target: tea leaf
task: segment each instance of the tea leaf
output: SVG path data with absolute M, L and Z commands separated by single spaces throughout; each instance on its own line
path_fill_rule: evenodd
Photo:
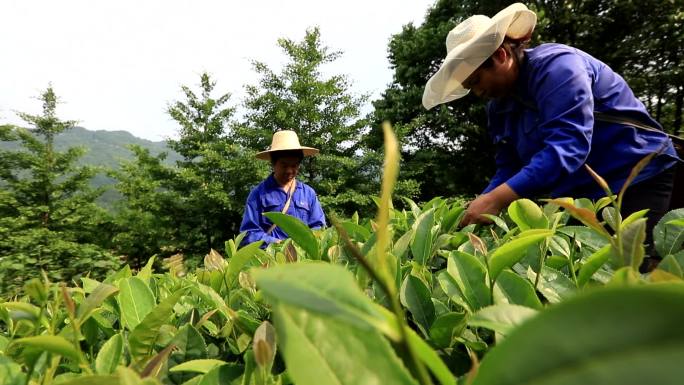
M 581 208 L 577 207 L 570 203 L 562 199 L 551 199 L 553 200 L 548 200 L 549 202 L 557 205 L 562 207 L 568 211 L 572 216 L 580 221 L 587 226 L 593 229 L 601 234 L 606 237 L 610 237 L 610 236 L 602 225 L 598 221 L 594 212 L 585 208 Z
M 518 235 L 516 238 L 504 244 L 493 251 L 489 257 L 489 273 L 492 280 L 496 280 L 497 276 L 506 268 L 510 267 L 521 259 L 525 255 L 527 248 L 539 242 L 548 237 L 552 236 L 554 232 L 551 230 L 526 230 Z
M 36 349 L 65 357 L 79 363 L 79 353 L 74 346 L 61 336 L 45 335 L 35 336 L 22 338 L 12 341 L 11 345 L 17 345 Z
M 608 288 L 585 293 L 553 306 L 514 329 L 502 342 L 490 350 L 482 361 L 473 385 L 543 384 L 547 385 L 580 384 L 624 385 L 629 384 L 677 384 L 681 382 L 684 371 L 679 357 L 684 356 L 684 330 L 681 326 L 681 321 L 684 317 L 684 287 L 680 284 L 659 284 L 641 286 Z M 599 308 L 600 316 L 595 315 Z
M 504 270 L 500 274 L 496 280 L 494 294 L 494 304 L 506 303 L 525 306 L 533 309 L 542 310 L 542 305 L 530 281 L 513 272 Z
M 203 376 L 197 385 L 223 385 L 230 384 L 237 379 L 243 374 L 244 370 L 242 366 L 231 363 L 228 364 L 217 366 L 212 369 Z
M 406 277 L 401 287 L 400 296 L 401 303 L 411 312 L 414 320 L 419 326 L 426 336 L 435 318 L 435 308 L 432 300 L 430 291 L 426 285 L 418 278 L 410 274 Z
M 468 318 L 467 322 L 469 326 L 482 327 L 493 330 L 503 335 L 507 335 L 514 327 L 522 323 L 537 314 L 536 310 L 524 306 L 509 304 L 496 304 L 498 305 L 489 306 L 481 309 Z
M 199 360 L 207 358 L 208 354 L 207 346 L 204 339 L 194 326 L 190 324 L 186 324 L 180 328 L 170 344 L 176 346 L 176 350 L 169 357 L 167 366 L 173 371 L 178 366 L 187 361 Z M 169 377 L 174 383 L 181 384 L 193 377 L 193 375 L 185 373 L 171 373 Z
M 684 246 L 684 227 L 668 223 L 675 220 L 684 219 L 684 208 L 679 208 L 665 214 L 654 228 L 653 232 L 654 236 L 654 241 L 657 252 L 662 257 L 679 252 Z
M 452 251 L 447 263 L 447 275 L 443 278 L 449 278 L 457 288 L 462 295 L 467 304 L 467 308 L 470 312 L 474 312 L 481 308 L 491 304 L 490 292 L 486 282 L 488 282 L 486 268 L 477 258 L 469 254 L 458 251 Z
M 538 290 L 550 303 L 557 303 L 573 296 L 576 290 L 576 286 L 569 278 L 559 271 L 544 265 L 539 281 Z M 537 274 L 529 267 L 527 271 L 527 276 L 530 281 L 535 281 Z
M 412 227 L 414 233 L 414 237 L 411 243 L 411 250 L 415 261 L 422 265 L 426 265 L 429 261 L 432 254 L 433 239 L 432 228 L 434 225 L 434 209 L 429 209 L 429 210 L 421 214 L 416 220 Z
M 625 259 L 626 257 L 626 262 L 635 269 L 638 269 L 642 262 L 643 261 L 645 252 L 643 243 L 646 237 L 646 218 L 640 218 L 626 226 L 621 230 L 622 240 L 622 254 Z
M 130 330 L 134 330 L 135 328 L 155 306 L 155 299 L 153 294 L 149 287 L 140 279 L 136 277 L 132 277 L 121 280 L 119 284 L 120 293 L 117 296 L 121 311 L 121 318 L 122 324 Z
M 391 331 L 377 312 L 372 301 L 359 289 L 351 272 L 341 267 L 324 263 L 299 263 L 282 265 L 267 269 L 256 269 L 252 271 L 258 287 L 267 297 L 277 302 L 295 306 L 340 320 L 363 330 L 371 330 L 377 328 L 391 335 Z
M 507 210 L 509 215 L 511 218 L 521 230 L 536 229 L 544 229 L 548 228 L 548 220 L 539 206 L 529 199 L 518 199 L 510 204 Z
M 366 384 L 370 383 L 383 384 L 417 384 L 412 378 L 387 341 L 376 330 L 364 330 L 352 327 L 338 319 L 309 312 L 303 309 L 279 303 L 274 309 L 274 316 L 278 338 L 281 342 L 284 359 L 290 376 L 294 383 L 301 385 L 340 384 Z
M 577 280 L 579 287 L 582 287 L 587 284 L 595 272 L 609 260 L 611 251 L 611 245 L 606 245 L 590 255 L 581 267 L 578 275 Z
M 183 372 L 183 371 L 199 373 L 207 373 L 216 367 L 227 364 L 226 362 L 220 360 L 214 359 L 200 359 L 196 360 L 193 360 L 181 363 L 181 364 L 174 366 L 169 369 L 170 372 Z
M 79 307 L 77 315 L 80 323 L 84 322 L 91 316 L 93 311 L 98 307 L 109 297 L 119 291 L 117 287 L 104 283 L 102 283 L 97 286 Z
M 98 374 L 113 374 L 120 362 L 124 352 L 124 343 L 122 335 L 119 333 L 113 336 L 108 340 L 104 344 L 97 355 L 95 362 L 95 369 Z
M 172 315 L 174 306 L 186 290 L 180 289 L 166 298 L 158 305 L 152 309 L 130 334 L 128 339 L 130 354 L 134 360 L 139 361 L 143 359 L 151 353 L 160 328 Z
M 430 340 L 437 348 L 446 348 L 450 347 L 454 337 L 459 336 L 465 327 L 466 325 L 466 313 L 450 312 L 437 317 L 433 323 L 429 331 Z
M 247 245 L 237 250 L 237 251 L 228 261 L 227 270 L 228 278 L 229 282 L 233 282 L 243 268 L 251 259 L 256 258 L 257 254 L 260 253 L 260 247 L 263 242 L 262 241 L 258 241 Z
M 281 228 L 287 235 L 305 251 L 310 259 L 320 260 L 319 244 L 311 229 L 301 221 L 298 219 L 289 215 L 278 212 L 272 212 L 263 214 L 275 224 Z

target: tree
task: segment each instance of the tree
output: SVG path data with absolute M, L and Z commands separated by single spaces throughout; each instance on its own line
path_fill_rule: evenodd
M 187 86 L 182 87 L 186 100 L 173 102 L 168 109 L 169 114 L 181 126 L 179 140 L 169 140 L 169 146 L 185 158 L 177 163 L 178 171 L 172 188 L 181 196 L 185 207 L 185 226 L 199 232 L 193 247 L 202 251 L 202 256 L 212 248 L 223 247 L 223 243 L 238 232 L 246 199 L 251 187 L 266 175 L 266 169 L 262 167 L 254 167 L 253 153 L 245 149 L 229 137 L 230 120 L 235 112 L 233 107 L 224 107 L 231 97 L 228 93 L 214 99 L 212 95 L 216 84 L 207 73 L 202 73 L 200 85 L 201 97 L 199 97 Z
M 162 153 L 155 157 L 151 155 L 149 150 L 138 146 L 131 146 L 130 150 L 134 153 L 134 160 L 122 162 L 119 170 L 109 172 L 111 176 L 117 181 L 115 187 L 124 198 L 116 203 L 116 234 L 112 240 L 117 252 L 125 256 L 128 264 L 135 268 L 141 268 L 150 257 L 156 254 L 173 254 L 179 250 L 178 240 L 183 236 L 183 230 L 177 224 L 176 216 L 181 210 L 179 206 L 180 196 L 169 187 L 176 174 L 174 169 L 163 164 L 167 153 Z
M 16 292 L 28 278 L 40 276 L 40 270 L 45 271 L 50 280 L 66 280 L 83 275 L 87 272 L 98 278 L 118 265 L 118 260 L 102 247 L 109 242 L 101 235 L 108 224 L 106 213 L 94 203 L 101 191 L 90 188 L 88 183 L 97 171 L 92 167 L 78 167 L 74 164 L 85 152 L 84 148 L 73 147 L 61 152 L 54 150 L 54 137 L 74 126 L 74 121 L 60 121 L 56 115 L 57 97 L 50 86 L 40 97 L 43 107 L 42 115 L 19 114 L 22 119 L 32 125 L 32 130 L 7 125 L 0 128 L 0 141 L 18 141 L 21 145 L 21 150 L 0 150 L 0 184 L 4 185 L 0 198 L 0 290 Z
M 320 149 L 319 156 L 304 159 L 300 178 L 315 189 L 325 209 L 350 214 L 357 210 L 369 210 L 372 206 L 371 195 L 376 192 L 379 161 L 375 154 L 365 153 L 360 145 L 368 122 L 361 115 L 360 108 L 369 98 L 365 95 L 355 95 L 350 91 L 351 83 L 345 75 L 322 76 L 322 67 L 340 58 L 341 52 L 331 50 L 322 43 L 319 28 L 308 29 L 302 41 L 279 39 L 278 44 L 288 59 L 281 71 L 275 71 L 262 62 L 254 61 L 253 66 L 260 78 L 257 84 L 246 86 L 247 96 L 244 104 L 246 109 L 244 122 L 236 128 L 235 138 L 246 147 L 259 152 L 269 145 L 273 132 L 287 128 L 296 131 L 302 144 Z
M 211 248 L 222 249 L 225 241 L 234 236 L 238 232 L 244 206 L 250 188 L 266 175 L 266 167 L 254 167 L 253 154 L 231 140 L 227 131 L 235 108 L 225 106 L 231 97 L 229 93 L 216 98 L 212 96 L 216 84 L 206 72 L 200 75 L 199 95 L 189 87 L 181 86 L 186 100 L 170 103 L 168 113 L 180 126 L 178 139 L 168 141 L 169 146 L 183 157 L 174 168 L 165 167 L 161 162 L 164 157 L 151 157 L 149 152 L 134 148 L 136 161 L 123 165 L 122 171 L 114 174 L 119 181 L 117 188 L 127 199 L 117 220 L 121 230 L 116 239 L 121 241 L 122 252 L 142 261 L 157 253 L 167 254 L 181 252 L 194 256 L 204 256 Z

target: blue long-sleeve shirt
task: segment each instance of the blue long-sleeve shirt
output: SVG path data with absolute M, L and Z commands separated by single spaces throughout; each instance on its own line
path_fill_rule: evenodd
M 262 213 L 273 212 L 281 212 L 287 200 L 287 193 L 278 184 L 272 174 L 251 191 L 246 202 L 245 210 L 239 232 L 247 231 L 243 244 L 251 243 L 262 239 L 265 245 L 288 238 L 287 234 L 277 226 L 270 234 L 265 234 L 273 223 Z M 313 229 L 317 229 L 325 226 L 325 217 L 315 191 L 309 186 L 304 183 L 297 181 L 295 190 L 287 214 L 299 219 Z
M 594 111 L 607 112 L 630 118 L 651 126 L 661 128 L 650 116 L 623 79 L 605 64 L 580 50 L 560 44 L 546 44 L 526 50 L 513 97 L 490 101 L 487 108 L 490 134 L 497 145 L 496 163 L 497 172 L 484 192 L 488 192 L 505 182 L 520 196 L 527 197 L 542 193 L 550 193 L 554 197 L 568 195 L 596 198 L 603 196 L 604 192 L 582 166 L 587 164 L 607 181 L 614 192 L 618 192 L 633 166 L 646 155 L 660 150 L 661 154 L 654 158 L 637 177 L 635 182 L 649 178 L 674 165 L 677 157 L 671 142 L 665 133 L 649 131 L 627 125 L 594 121 Z

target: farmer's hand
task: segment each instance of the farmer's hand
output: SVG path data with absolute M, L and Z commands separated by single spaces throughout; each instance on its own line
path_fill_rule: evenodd
M 497 215 L 502 209 L 506 207 L 512 202 L 519 198 L 518 194 L 513 191 L 508 185 L 504 183 L 488 193 L 480 195 L 470 203 L 462 220 L 459 225 L 461 227 L 474 223 L 479 224 L 485 224 L 492 222 L 481 214 L 488 214 Z

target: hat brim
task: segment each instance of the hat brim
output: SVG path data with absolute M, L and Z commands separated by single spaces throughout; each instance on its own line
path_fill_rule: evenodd
M 423 95 L 422 104 L 428 110 L 440 104 L 446 103 L 465 96 L 470 92 L 462 84 L 480 65 L 490 57 L 503 42 L 506 35 L 515 38 L 521 38 L 531 33 L 536 25 L 536 14 L 520 3 L 516 3 L 503 10 L 490 19 L 490 25 L 484 29 L 472 39 L 470 44 L 465 44 L 450 51 L 438 70 L 427 82 Z
M 271 159 L 270 154 L 274 152 L 282 151 L 286 151 L 301 150 L 304 156 L 314 156 L 318 154 L 319 150 L 315 148 L 302 146 L 298 147 L 286 148 L 281 148 L 264 151 L 260 152 L 255 155 L 256 158 L 261 160 L 270 161 Z

